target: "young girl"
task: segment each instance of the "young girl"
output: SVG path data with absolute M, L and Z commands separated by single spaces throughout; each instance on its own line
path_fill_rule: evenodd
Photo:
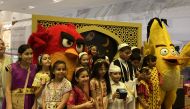
M 94 56 L 98 54 L 98 51 L 97 46 L 93 45 L 92 44 L 89 48 L 89 53 L 88 51 L 89 56 L 93 57 Z
M 66 76 L 66 66 L 65 62 L 61 61 L 56 61 L 53 65 L 51 75 L 51 81 L 46 84 L 42 98 L 42 103 L 43 109 L 61 109 L 65 108 L 66 104 L 67 101 L 70 95 L 70 92 L 72 89 L 71 83 L 67 80 L 65 76 Z
M 94 107 L 95 107 L 94 102 L 94 101 L 91 97 L 90 99 L 89 80 L 89 75 L 87 71 L 84 67 L 80 67 L 75 70 L 75 74 L 73 75 L 72 82 L 73 87 L 72 91 L 70 95 L 70 97 L 67 103 L 67 108 L 70 109 L 90 109 Z
M 156 65 L 156 60 L 157 60 L 156 56 L 150 54 L 150 55 L 145 56 L 143 60 L 143 65 L 141 66 L 146 67 L 147 67 L 151 70 L 148 70 L 151 72 L 150 81 L 152 84 L 153 89 L 149 95 L 149 108 L 152 109 L 159 109 L 161 108 L 160 95 L 160 84 L 159 86 L 160 82 L 159 73 L 157 70 Z
M 89 48 L 88 54 L 89 58 L 89 65 L 91 70 L 94 62 L 94 57 L 98 55 L 98 51 L 97 46 L 93 45 L 92 44 Z
M 137 101 L 138 99 L 137 104 L 137 109 L 149 109 L 149 102 L 148 104 L 149 100 L 149 94 L 151 93 L 152 89 L 152 83 L 150 81 L 150 77 L 151 75 L 149 70 L 151 70 L 147 67 L 144 67 L 140 70 L 142 77 L 137 86 L 137 90 L 138 96 Z
M 79 62 L 78 67 L 83 67 L 87 69 L 88 73 L 90 73 L 89 61 L 89 57 L 87 53 L 85 52 L 81 52 L 79 55 Z
M 41 96 L 40 98 L 43 88 L 44 90 L 45 83 L 49 81 L 50 79 L 50 72 L 51 60 L 49 55 L 47 54 L 43 54 L 41 55 L 40 55 L 38 59 L 37 72 L 38 72 L 35 76 L 34 81 L 32 85 L 34 87 L 35 91 L 35 99 L 34 108 L 39 107 L 37 108 L 42 108 L 41 101 Z M 37 99 L 37 104 L 36 102 Z
M 96 108 L 97 109 L 107 109 L 108 105 L 108 95 L 111 91 L 110 82 L 108 72 L 109 64 L 104 60 L 106 59 L 97 59 L 94 64 L 92 72 L 92 78 L 90 82 L 90 88 L 92 95 L 93 99 L 95 100 Z

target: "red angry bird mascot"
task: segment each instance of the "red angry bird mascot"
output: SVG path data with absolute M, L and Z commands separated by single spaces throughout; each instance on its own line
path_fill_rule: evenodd
M 83 51 L 84 51 L 84 40 L 82 36 L 77 32 L 75 26 L 71 24 L 65 25 L 61 24 L 59 25 L 55 25 L 48 28 L 47 29 L 39 25 L 36 33 L 32 33 L 30 37 L 29 38 L 28 42 L 31 46 L 33 50 L 34 58 L 34 63 L 37 63 L 39 55 L 45 53 L 50 54 L 52 62 L 52 64 L 56 62 L 58 60 L 62 60 L 66 63 L 67 69 L 67 74 L 66 76 L 68 80 L 71 80 L 73 75 L 73 73 L 77 63 L 78 54 Z

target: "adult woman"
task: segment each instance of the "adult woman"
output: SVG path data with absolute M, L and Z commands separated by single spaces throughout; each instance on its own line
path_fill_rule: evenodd
M 0 102 L 3 102 L 1 101 L 4 95 L 5 87 L 5 75 L 6 71 L 5 70 L 5 66 L 9 65 L 11 63 L 11 59 L 10 56 L 5 55 L 5 49 L 6 49 L 4 41 L 0 38 Z
M 31 109 L 33 105 L 34 101 L 34 96 L 32 88 L 32 85 L 34 78 L 36 70 L 36 66 L 32 64 L 33 53 L 31 48 L 29 45 L 25 44 L 22 44 L 18 49 L 19 58 L 17 62 L 15 63 L 13 63 L 8 66 L 7 67 L 7 72 L 8 70 L 6 77 L 7 78 L 6 83 L 6 92 L 5 90 L 6 101 L 4 100 L 2 109 Z M 15 95 L 20 95 L 18 96 L 13 96 Z

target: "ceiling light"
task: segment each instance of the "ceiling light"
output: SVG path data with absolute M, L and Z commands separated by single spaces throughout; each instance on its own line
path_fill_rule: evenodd
M 34 9 L 36 7 L 32 6 L 28 6 L 29 9 Z
M 63 1 L 61 0 L 53 0 L 53 3 L 57 3 Z
M 0 5 L 4 3 L 5 2 L 0 0 Z

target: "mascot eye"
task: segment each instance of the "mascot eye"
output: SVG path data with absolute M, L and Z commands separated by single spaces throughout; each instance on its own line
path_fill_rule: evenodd
M 76 47 L 77 52 L 79 53 L 83 51 L 84 49 L 84 45 L 82 44 L 77 44 Z
M 168 53 L 168 49 L 164 48 L 162 49 L 161 49 L 160 53 L 162 54 L 160 55 L 166 56 Z
M 172 55 L 176 55 L 177 53 L 178 52 L 174 49 L 171 49 L 171 53 Z
M 69 40 L 70 39 L 63 38 L 62 41 L 62 45 L 65 47 L 71 47 L 73 45 L 73 41 Z

